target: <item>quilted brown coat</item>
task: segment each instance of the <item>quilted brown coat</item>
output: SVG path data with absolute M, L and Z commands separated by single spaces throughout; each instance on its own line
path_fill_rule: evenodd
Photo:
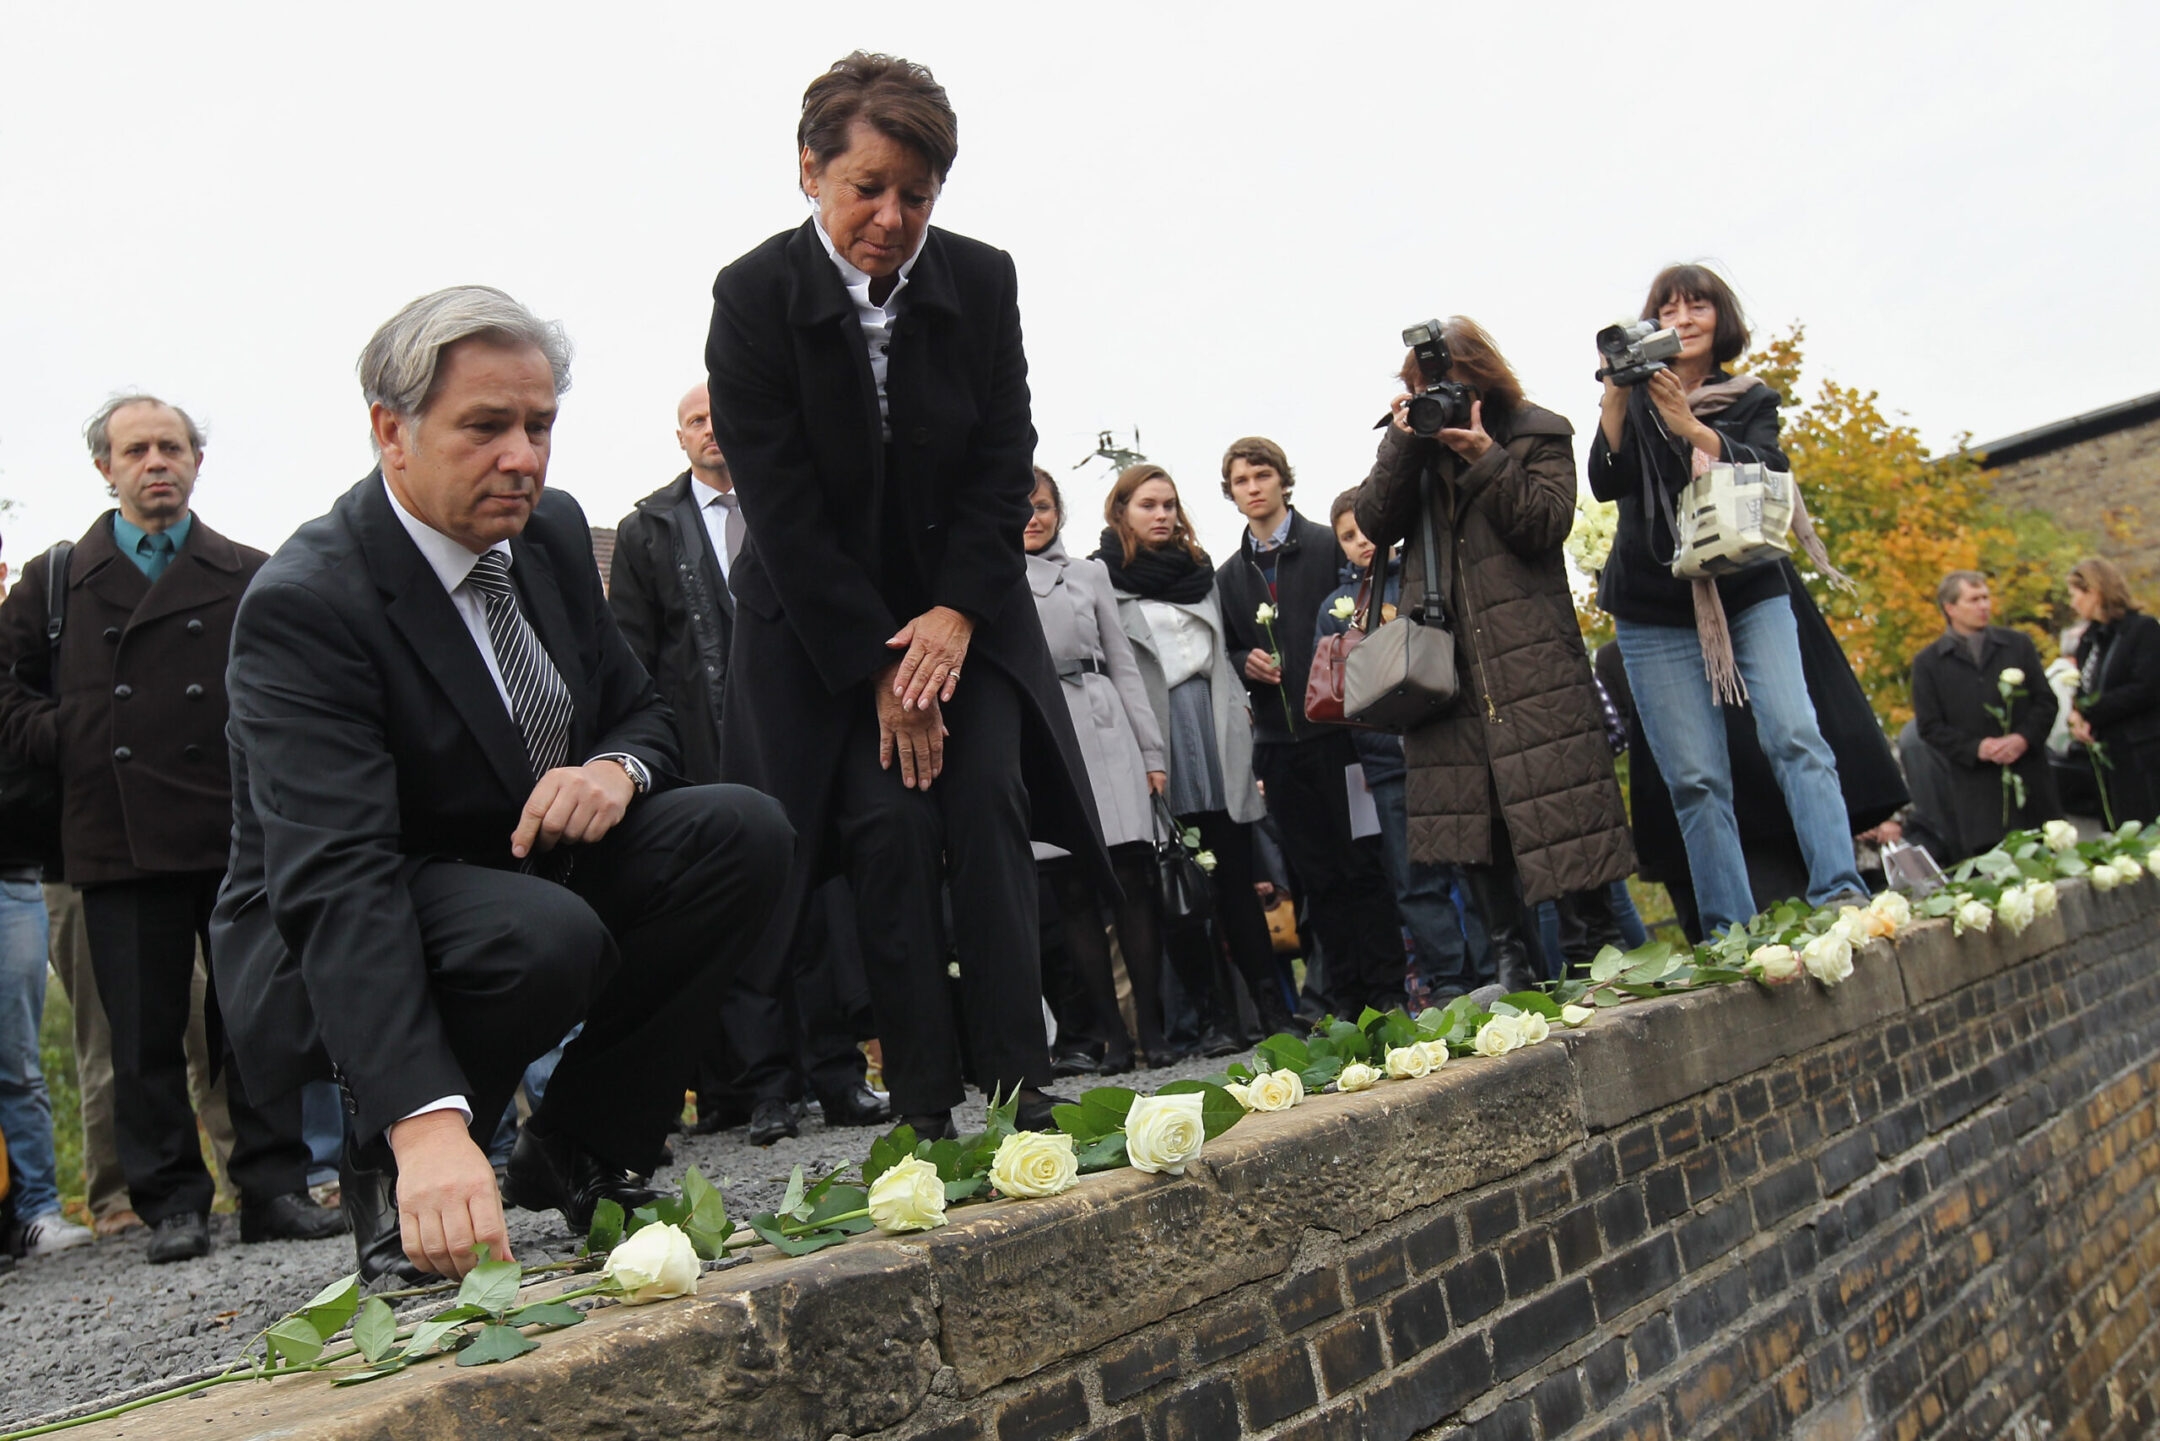
M 1526 900 L 1532 903 L 1617 880 L 1634 870 L 1634 854 L 1598 699 L 1563 566 L 1562 544 L 1573 523 L 1577 489 L 1570 423 L 1554 413 L 1527 404 L 1511 416 L 1486 422 L 1497 443 L 1474 465 L 1435 442 L 1387 427 L 1355 507 L 1359 526 L 1378 545 L 1408 543 L 1400 590 L 1405 608 L 1421 609 L 1426 559 L 1419 520 L 1420 474 L 1430 465 L 1436 477 L 1435 542 L 1453 555 L 1446 602 L 1456 641 L 1461 695 L 1440 718 L 1405 736 L 1411 853 L 1418 861 L 1484 865 L 1494 860 L 1494 800 L 1498 802 Z

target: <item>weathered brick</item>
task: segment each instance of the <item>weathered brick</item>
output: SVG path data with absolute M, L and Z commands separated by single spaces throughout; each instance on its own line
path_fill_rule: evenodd
M 1746 1312 L 1750 1302 L 1748 1279 L 1744 1270 L 1736 1267 L 1676 1298 L 1672 1307 L 1674 1322 L 1682 1347 L 1691 1350 L 1703 1346 Z
M 1403 1284 L 1409 1274 L 1402 1241 L 1392 1239 L 1346 1258 L 1344 1269 L 1353 1303 L 1362 1304 Z
M 1294 1332 L 1316 1321 L 1340 1312 L 1344 1307 L 1337 1273 L 1331 1267 L 1298 1273 L 1279 1285 L 1275 1293 L 1275 1306 L 1278 1319 L 1285 1334 Z
M 1078 1376 L 1069 1375 L 1060 1380 L 1025 1392 L 1000 1407 L 996 1433 L 1000 1441 L 1045 1441 L 1074 1434 L 1087 1424 L 1089 1417 L 1088 1401 Z
M 1593 1434 L 1589 1441 L 1672 1441 L 1672 1434 L 1668 1429 L 1662 1403 L 1654 1401 L 1612 1422 Z
M 1146 1430 L 1144 1418 L 1136 1414 L 1119 1418 L 1087 1433 L 1078 1441 L 1146 1441 Z
M 1465 1325 L 1495 1309 L 1505 1298 L 1504 1278 L 1497 1257 L 1489 1252 L 1475 1255 L 1447 1271 L 1443 1277 L 1451 1315 L 1457 1326 Z
M 1722 1159 L 1717 1149 L 1706 1147 L 1689 1153 L 1681 1162 L 1679 1168 L 1686 1182 L 1687 1200 L 1689 1205 L 1700 1205 L 1716 1194 L 1723 1184 L 1723 1168 Z
M 1739 1245 L 1754 1232 L 1753 1213 L 1747 1197 L 1736 1195 L 1705 1213 L 1691 1217 L 1678 1229 L 1677 1237 L 1682 1259 L 1690 1271 L 1696 1270 Z
M 1591 1407 L 1603 1411 L 1629 1384 L 1627 1354 L 1625 1337 L 1613 1337 L 1595 1349 L 1584 1359 L 1581 1370 L 1583 1388 Z
M 1616 1158 L 1610 1145 L 1599 1142 L 1572 1163 L 1570 1171 L 1577 1197 L 1588 1201 L 1616 1184 L 1619 1178 Z
M 1668 1313 L 1659 1312 L 1627 1334 L 1627 1346 L 1634 1353 L 1638 1375 L 1647 1378 L 1672 1364 L 1679 1354 L 1679 1345 Z
M 1377 1373 L 1384 1364 L 1379 1321 L 1375 1313 L 1354 1316 L 1321 1332 L 1314 1338 L 1313 1347 L 1319 1362 L 1322 1379 L 1330 1396 L 1337 1395 Z
M 1097 1365 L 1104 1400 L 1113 1405 L 1180 1374 L 1178 1337 L 1174 1331 L 1162 1329 L 1109 1348 Z
M 1238 1434 L 1240 1429 L 1235 1393 L 1228 1379 L 1211 1378 L 1170 1394 L 1152 1408 L 1149 1426 L 1151 1441 L 1216 1441 Z
M 1405 1238 L 1405 1248 L 1413 1271 L 1421 1274 L 1442 1265 L 1460 1253 L 1460 1234 L 1456 1219 L 1452 1214 L 1442 1214 L 1412 1231 Z
M 1249 1425 L 1256 1428 L 1270 1426 L 1317 1404 L 1318 1398 L 1310 1357 L 1303 1343 L 1290 1343 L 1253 1356 L 1238 1368 Z
M 1628 1186 L 1611 1192 L 1597 1201 L 1595 1208 L 1607 1249 L 1615 1249 L 1629 1244 L 1647 1231 L 1649 1224 L 1639 1188 Z
M 1567 1204 L 1572 1194 L 1568 1173 L 1563 1170 L 1553 1170 L 1524 1183 L 1517 1189 L 1525 1220 L 1536 1220 Z
M 1581 1379 L 1573 1369 L 1567 1369 L 1550 1376 L 1534 1388 L 1530 1398 L 1542 1434 L 1548 1437 L 1557 1437 L 1583 1420 L 1588 1411 Z
M 1409 1357 L 1433 1345 L 1446 1336 L 1449 1325 L 1441 1278 L 1434 1278 L 1410 1287 L 1390 1297 L 1384 1308 L 1385 1324 L 1395 1363 L 1399 1366 Z
M 1874 1169 L 1877 1158 L 1875 1141 L 1869 1133 L 1857 1132 L 1827 1146 L 1817 1158 L 1822 1193 L 1827 1196 L 1836 1194 Z
M 1471 1441 L 1534 1441 L 1532 1426 L 1533 1409 L 1527 1398 L 1503 1404 L 1478 1422 L 1469 1433 Z
M 1671 1158 L 1694 1149 L 1702 1139 L 1700 1119 L 1694 1107 L 1684 1106 L 1660 1120 L 1657 1126 L 1657 1132 L 1664 1155 Z
M 1521 1299 L 1541 1289 L 1554 1279 L 1551 1243 L 1547 1233 L 1540 1228 L 1509 1239 L 1500 1249 L 1506 1288 L 1510 1298 Z
M 1787 1216 L 1818 1199 L 1817 1183 L 1814 1166 L 1803 1160 L 1771 1173 L 1753 1187 L 1751 1191 L 1758 1227 L 1768 1229 Z
M 1592 1270 L 1588 1278 L 1597 1303 L 1598 1316 L 1609 1324 L 1625 1311 L 1674 1285 L 1679 1277 L 1678 1253 L 1670 1234 L 1659 1233 L 1638 1246 L 1607 1259 Z
M 1644 1198 L 1651 1222 L 1655 1226 L 1662 1226 L 1686 1212 L 1690 1204 L 1687 1195 L 1685 1177 L 1679 1166 L 1671 1165 L 1652 1170 L 1643 1177 Z
M 1509 1379 L 1558 1350 L 1591 1332 L 1598 1320 L 1588 1281 L 1577 1279 L 1556 1288 L 1501 1318 L 1492 1328 L 1493 1370 L 1498 1379 Z
M 962 1415 L 924 1431 L 916 1433 L 918 1441 L 981 1441 L 985 1434 L 980 1420 L 972 1415 Z
M 1268 1311 L 1255 1301 L 1238 1301 L 1198 1322 L 1192 1330 L 1196 1359 L 1204 1367 L 1253 1347 L 1266 1338 L 1268 1327 Z
M 1277 1441 L 1359 1441 L 1361 1430 L 1359 1407 L 1354 1401 L 1322 1411 L 1277 1432 Z
M 1514 1229 L 1518 1222 L 1517 1199 L 1512 1191 L 1503 1191 L 1470 1204 L 1465 1211 L 1471 1245 L 1487 1244 Z
M 1492 1376 L 1483 1336 L 1468 1338 L 1406 1366 L 1398 1357 L 1395 1369 L 1361 1396 L 1362 1433 L 1373 1441 L 1404 1441 L 1455 1414 L 1491 1384 Z
M 1653 1126 L 1643 1125 L 1623 1133 L 1615 1138 L 1614 1149 L 1620 1177 L 1625 1178 L 1633 1176 L 1656 1162 L 1658 1154 L 1655 1132 Z
M 1551 1229 L 1561 1273 L 1572 1273 L 1593 1262 L 1602 1252 L 1594 1208 L 1586 1205 L 1576 1207 L 1556 1219 Z

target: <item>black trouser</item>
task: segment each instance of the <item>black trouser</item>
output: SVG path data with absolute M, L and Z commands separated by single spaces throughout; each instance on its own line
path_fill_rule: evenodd
M 920 1115 L 944 1111 L 964 1098 L 959 1037 L 953 1013 L 942 897 L 949 882 L 959 969 L 958 994 L 977 1080 L 986 1088 L 1042 1087 L 1051 1079 L 1042 1021 L 1037 886 L 1029 834 L 1030 807 L 1020 768 L 1021 696 L 1014 682 L 992 665 L 977 661 L 942 714 L 949 729 L 943 772 L 927 790 L 904 788 L 899 765 L 880 769 L 875 714 L 867 688 L 850 692 L 838 702 L 857 709 L 834 782 L 833 809 L 857 909 L 865 972 L 885 1061 L 884 1072 L 895 1113 Z
M 409 880 L 434 1002 L 470 1090 L 476 1139 L 484 1146 L 527 1066 L 582 1019 L 585 1028 L 567 1047 L 532 1123 L 576 1143 L 611 1166 L 646 1174 L 656 1170 L 695 1058 L 695 1042 L 722 995 L 739 949 L 728 938 L 759 935 L 785 880 L 792 831 L 775 801 L 740 786 L 701 786 L 667 791 L 634 801 L 622 821 L 602 842 L 579 847 L 567 886 L 533 875 L 437 860 L 418 861 Z
M 1101 912 L 1101 901 L 1082 863 L 1070 856 L 1038 863 L 1041 882 L 1054 900 L 1061 924 L 1061 963 L 1053 969 L 1048 951 L 1044 953 L 1045 988 L 1062 1035 L 1068 1030 L 1104 1046 L 1107 1058 L 1129 1057 L 1133 1045 L 1116 1001 L 1112 967 Z M 1161 904 L 1150 843 L 1138 840 L 1111 848 L 1110 854 L 1122 894 L 1114 909 L 1114 924 L 1131 983 L 1140 1049 L 1153 1057 L 1165 1057 L 1160 974 L 1162 955 Z
M 1303 889 L 1310 922 L 1326 957 L 1328 1001 L 1339 1015 L 1356 1016 L 1365 1003 L 1385 1008 L 1401 1004 L 1406 962 L 1394 897 L 1378 835 L 1352 840 L 1346 772 L 1359 761 L 1348 731 L 1333 731 L 1298 743 L 1255 745 L 1254 763 L 1296 884 Z
M 790 945 L 770 936 L 738 970 L 719 1014 L 722 1035 L 707 1058 L 699 1086 L 701 1115 L 710 1103 L 747 1106 L 761 1100 L 800 1101 L 806 1087 L 820 1098 L 840 1096 L 864 1079 L 865 1061 L 857 1045 L 860 1013 L 867 1012 L 853 902 L 844 879 L 835 877 L 814 892 Z
M 1253 826 L 1231 820 L 1225 811 L 1178 816 L 1181 825 L 1199 829 L 1201 847 L 1214 855 L 1217 865 L 1210 878 L 1216 905 L 1217 933 L 1260 1011 L 1263 1026 L 1286 1005 L 1284 984 L 1255 887 L 1256 875 Z M 1211 1017 L 1205 1000 L 1222 988 L 1214 982 L 1215 966 L 1207 933 L 1190 927 L 1170 940 L 1171 955 L 1180 981 L 1205 1021 L 1213 1018 L 1227 1031 L 1236 1034 L 1239 1019 L 1234 994 L 1220 994 L 1220 1006 Z
M 189 1097 L 185 1045 L 197 944 L 208 958 L 208 922 L 223 872 L 196 872 L 82 887 L 85 927 L 100 995 L 111 1027 L 117 1152 L 135 1211 L 152 1226 L 174 1215 L 208 1213 L 215 1186 L 202 1160 L 195 1113 Z M 229 1167 L 245 1201 L 259 1202 L 304 1189 L 311 1155 L 302 1139 L 300 1091 L 264 1102 L 247 1095 L 238 1066 L 223 1064 L 235 1144 Z M 214 1062 L 226 1060 L 214 986 L 206 996 L 206 1021 Z

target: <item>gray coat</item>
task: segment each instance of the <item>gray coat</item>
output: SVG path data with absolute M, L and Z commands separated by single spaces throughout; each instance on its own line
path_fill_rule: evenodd
M 1027 556 L 1028 582 L 1078 739 L 1107 846 L 1152 839 L 1147 771 L 1167 771 L 1164 739 L 1131 645 L 1123 631 L 1108 573 L 1098 560 L 1071 557 L 1058 539 L 1041 552 Z
M 1203 601 L 1190 604 L 1162 601 L 1203 620 L 1213 634 L 1213 665 L 1209 674 L 1217 750 L 1224 779 L 1229 817 L 1239 823 L 1255 823 L 1265 816 L 1265 806 L 1253 778 L 1251 715 L 1243 682 L 1230 661 L 1217 592 L 1211 589 Z M 1168 689 L 1155 641 L 1137 595 L 1115 591 L 1120 623 L 1132 646 L 1159 729 L 1166 734 L 1169 726 Z

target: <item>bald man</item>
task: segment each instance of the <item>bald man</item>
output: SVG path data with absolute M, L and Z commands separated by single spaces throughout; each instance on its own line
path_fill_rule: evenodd
M 676 437 L 689 465 L 683 473 L 644 499 L 619 523 L 609 578 L 610 605 L 634 654 L 654 678 L 675 714 L 686 778 L 699 785 L 718 781 L 723 696 L 735 612 L 728 579 L 748 536 L 725 458 L 715 438 L 707 387 L 700 382 L 682 397 L 676 409 Z M 863 1018 L 845 1016 L 840 996 L 865 992 L 847 973 L 854 924 L 843 895 L 833 895 L 813 906 L 814 925 L 801 948 L 775 936 L 738 972 L 697 1082 L 701 1131 L 747 1122 L 751 1141 L 764 1145 L 797 1134 L 805 1091 L 817 1097 L 828 1125 L 877 1125 L 890 1119 L 886 1105 L 863 1084 L 863 1061 L 853 1042 Z M 794 995 L 807 990 L 804 1028 L 790 1016 Z M 802 987 L 804 974 L 817 974 L 817 983 Z

